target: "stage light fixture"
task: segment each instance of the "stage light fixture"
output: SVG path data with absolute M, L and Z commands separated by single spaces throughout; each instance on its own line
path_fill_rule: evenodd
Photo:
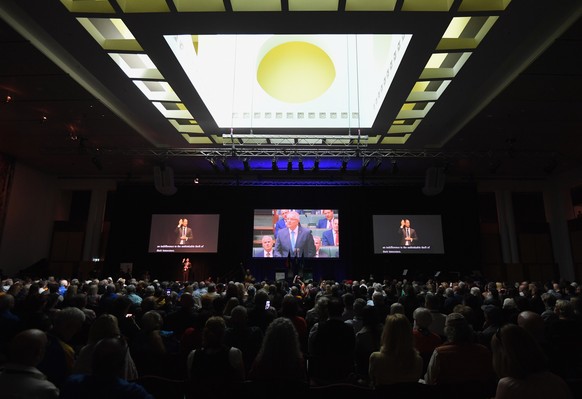
M 315 158 L 314 163 L 312 170 L 315 172 L 319 171 L 319 158 Z
M 298 166 L 300 174 L 304 172 L 304 168 L 303 159 L 301 158 L 299 158 Z
M 368 158 L 364 158 L 362 161 L 362 172 L 366 171 L 368 165 L 370 161 L 370 159 Z
M 229 166 L 226 158 L 222 158 L 221 163 L 223 167 L 223 168 L 225 171 L 229 171 L 230 169 L 230 167 Z
M 248 172 L 249 171 L 251 170 L 248 158 L 243 158 L 243 166 L 244 170 Z
M 399 168 L 398 164 L 396 160 L 392 160 L 392 174 L 396 174 L 399 173 Z
M 290 157 L 288 160 L 287 166 L 287 170 L 288 172 L 292 172 L 292 160 Z
M 210 164 L 215 171 L 219 171 L 218 165 L 216 164 L 216 160 L 213 158 L 209 158 L 207 159 Z
M 343 159 L 342 162 L 340 170 L 341 172 L 345 172 L 347 169 L 348 160 L 347 159 Z
M 274 171 L 278 171 L 277 159 L 275 158 L 273 158 L 272 161 L 272 170 Z
M 382 158 L 378 158 L 372 170 L 373 173 L 377 172 L 382 164 Z

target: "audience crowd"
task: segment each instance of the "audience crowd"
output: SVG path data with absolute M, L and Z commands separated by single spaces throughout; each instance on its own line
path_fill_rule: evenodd
M 298 393 L 331 385 L 344 384 L 368 390 L 412 393 L 433 387 L 457 390 L 457 397 L 508 398 L 575 398 L 575 386 L 582 378 L 582 320 L 579 285 L 564 281 L 511 283 L 468 280 L 454 282 L 391 280 L 302 281 L 298 275 L 292 282 L 243 280 L 218 283 L 211 281 L 159 281 L 154 279 L 114 278 L 84 280 L 47 278 L 38 280 L 5 278 L 0 289 L 0 383 L 4 397 L 70 398 L 75 397 L 154 398 L 140 380 L 148 375 L 183 382 L 186 398 L 210 395 L 216 390 L 238 389 L 250 381 L 290 389 Z

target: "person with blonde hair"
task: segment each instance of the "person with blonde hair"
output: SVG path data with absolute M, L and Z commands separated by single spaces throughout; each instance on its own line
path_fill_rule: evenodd
M 292 321 L 285 317 L 279 317 L 272 322 L 268 327 L 260 349 L 253 363 L 249 373 L 249 379 L 256 381 L 271 381 L 276 380 L 281 382 L 288 381 L 307 383 L 307 375 L 305 361 L 300 346 L 299 337 Z
M 414 346 L 412 327 L 408 319 L 404 314 L 397 313 L 387 316 L 385 321 L 381 339 L 381 346 L 380 351 L 371 353 L 369 361 L 369 375 L 371 385 L 378 386 L 404 382 L 418 382 L 421 378 L 423 366 L 423 360 Z
M 92 374 L 91 364 L 92 365 L 95 346 L 101 339 L 119 337 L 120 331 L 116 316 L 109 314 L 102 314 L 96 319 L 90 327 L 87 344 L 80 349 L 79 354 L 73 366 L 73 373 Z M 122 377 L 127 380 L 134 380 L 138 378 L 138 372 L 134 362 L 128 350 L 126 357 L 124 371 Z

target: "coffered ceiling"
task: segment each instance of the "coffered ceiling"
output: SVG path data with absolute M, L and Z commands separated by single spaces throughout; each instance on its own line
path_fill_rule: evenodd
M 428 167 L 438 166 L 452 179 L 539 179 L 579 168 L 582 126 L 582 78 L 578 61 L 582 48 L 581 1 L 503 0 L 63 0 L 59 1 L 6 0 L 0 3 L 0 97 L 0 152 L 31 167 L 62 178 L 107 178 L 142 181 L 154 180 L 154 166 L 172 170 L 176 181 L 280 180 L 285 179 L 394 181 L 423 178 Z

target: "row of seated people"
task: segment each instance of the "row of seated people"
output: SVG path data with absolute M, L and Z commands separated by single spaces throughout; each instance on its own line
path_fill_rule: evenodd
M 140 391 L 132 384 L 123 382 L 139 380 L 139 376 L 154 375 L 186 382 L 184 390 L 191 396 L 244 381 L 292 381 L 308 388 L 345 383 L 375 388 L 421 381 L 428 386 L 440 386 L 464 382 L 479 383 L 485 397 L 503 397 L 515 397 L 516 391 L 535 388 L 538 381 L 552 391 L 551 397 L 570 397 L 570 392 L 564 382 L 577 372 L 575 362 L 568 362 L 568 356 L 555 356 L 568 341 L 568 354 L 575 357 L 579 342 L 569 339 L 580 325 L 572 305 L 576 298 L 549 294 L 555 300 L 553 309 L 545 309 L 541 314 L 531 310 L 508 312 L 495 301 L 508 299 L 491 294 L 477 297 L 485 321 L 480 326 L 469 304 L 475 292 L 465 295 L 463 286 L 447 287 L 439 294 L 403 284 L 401 294 L 391 298 L 389 287 L 375 284 L 364 290 L 365 284 L 323 284 L 319 286 L 294 286 L 288 289 L 283 286 L 258 284 L 254 286 L 233 283 L 223 292 L 216 292 L 216 287 L 184 284 L 167 297 L 162 286 L 136 294 L 134 285 L 108 284 L 93 307 L 88 306 L 87 293 L 69 287 L 74 296 L 66 293 L 53 305 L 35 284 L 0 295 L 1 331 L 13 342 L 20 333 L 33 337 L 46 336 L 44 354 L 37 364 L 26 364 L 45 374 L 61 395 L 75 395 L 96 381 L 70 375 L 95 373 L 95 354 L 102 340 L 122 337 L 127 349 L 116 390 Z M 443 313 L 446 301 L 456 295 L 464 298 L 447 314 Z M 18 363 L 20 351 L 13 351 L 18 342 L 4 351 L 12 363 Z M 108 342 L 108 350 L 123 348 L 120 342 Z M 133 295 L 140 297 L 142 301 L 132 301 Z M 9 378 L 12 374 L 3 373 L 0 378 Z M 267 300 L 275 306 L 266 309 Z M 551 310 L 555 319 L 546 314 Z

